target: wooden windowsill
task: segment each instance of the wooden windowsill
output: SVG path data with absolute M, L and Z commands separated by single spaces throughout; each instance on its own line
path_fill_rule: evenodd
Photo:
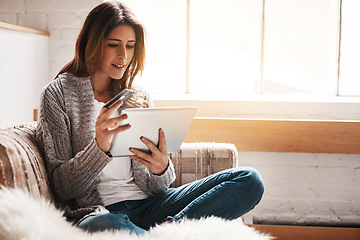
M 48 32 L 35 29 L 24 27 L 16 25 L 0 22 L 0 28 L 2 28 L 17 31 L 29 33 L 34 34 L 42 35 L 46 36 L 50 36 L 50 33 Z

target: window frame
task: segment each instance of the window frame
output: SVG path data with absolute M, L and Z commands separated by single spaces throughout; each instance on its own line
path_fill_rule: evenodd
M 196 117 L 234 118 L 249 119 L 277 119 L 332 120 L 345 120 L 360 121 L 360 98 L 355 97 L 329 97 L 323 98 L 305 97 L 263 96 L 231 96 L 219 95 L 215 96 L 211 95 L 179 94 L 151 94 L 156 107 L 170 107 L 193 106 L 199 106 Z

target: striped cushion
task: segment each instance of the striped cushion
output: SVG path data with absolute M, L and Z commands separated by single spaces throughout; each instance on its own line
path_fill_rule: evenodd
M 28 190 L 33 196 L 42 196 L 50 200 L 53 200 L 48 181 L 45 166 L 41 156 L 40 150 L 37 144 L 35 137 L 36 121 L 11 127 L 0 130 L 0 184 L 9 187 L 20 188 Z
M 220 171 L 238 166 L 238 153 L 234 144 L 222 143 L 213 143 L 202 142 L 198 143 L 183 143 L 179 152 L 177 153 L 171 153 L 170 156 L 174 165 L 176 175 L 176 179 L 172 186 L 175 187 L 200 179 Z

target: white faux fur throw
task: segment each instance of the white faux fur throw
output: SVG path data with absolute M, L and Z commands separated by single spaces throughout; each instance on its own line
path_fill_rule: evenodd
M 36 199 L 30 196 L 30 194 L 20 190 L 14 189 L 2 188 L 0 191 L 0 239 L 3 240 L 93 240 L 108 240 L 112 239 L 135 240 L 167 240 L 171 239 L 188 240 L 214 239 L 261 240 L 269 240 L 274 238 L 260 233 L 249 227 L 243 224 L 241 220 L 226 221 L 218 218 L 213 217 L 197 220 L 183 220 L 182 222 L 159 225 L 151 229 L 145 234 L 141 236 L 131 235 L 125 231 L 88 233 L 68 223 L 62 215 L 62 212 L 56 209 L 49 201 L 42 199 Z

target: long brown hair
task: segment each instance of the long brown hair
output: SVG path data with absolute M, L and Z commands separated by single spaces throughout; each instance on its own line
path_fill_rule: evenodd
M 81 30 L 76 42 L 74 59 L 64 66 L 58 74 L 68 72 L 80 77 L 86 77 L 94 73 L 101 60 L 104 39 L 114 28 L 122 24 L 127 24 L 133 27 L 136 35 L 136 40 L 133 58 L 123 76 L 120 80 L 113 79 L 111 89 L 112 87 L 112 95 L 126 88 L 131 89 L 133 81 L 136 75 L 140 73 L 141 74 L 144 68 L 145 52 L 145 32 L 144 28 L 129 8 L 120 2 L 105 2 L 95 7 L 88 15 Z

